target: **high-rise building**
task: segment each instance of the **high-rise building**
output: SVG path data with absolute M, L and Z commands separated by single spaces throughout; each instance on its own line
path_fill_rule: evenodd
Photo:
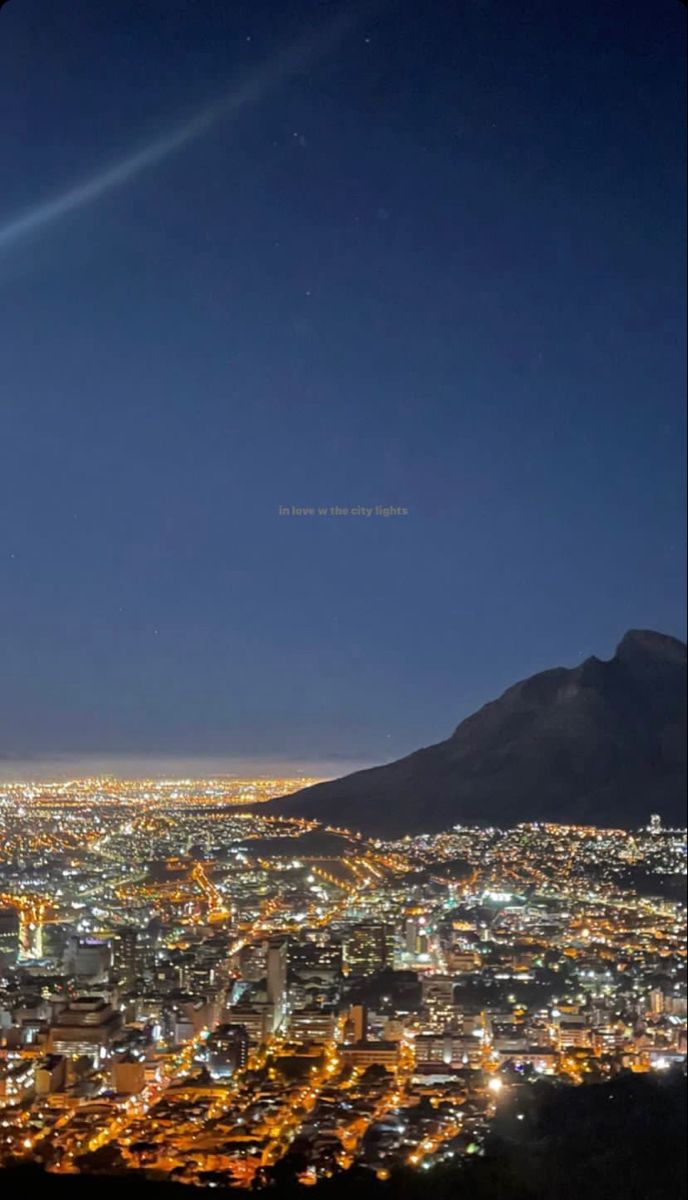
M 406 950 L 410 955 L 415 955 L 418 950 L 418 940 L 421 927 L 418 918 L 413 917 L 406 920 L 404 933 Z M 421 918 L 423 925 L 425 920 Z
M 655 1015 L 662 1014 L 665 1010 L 665 996 L 663 990 L 656 988 L 650 991 L 650 1012 Z
M 126 986 L 134 985 L 138 972 L 138 930 L 134 927 L 127 927 L 118 931 L 115 941 L 114 949 L 115 969 L 120 980 Z
M 211 1075 L 218 1077 L 228 1076 L 241 1069 L 246 1065 L 249 1047 L 249 1036 L 244 1025 L 228 1023 L 221 1025 L 212 1033 L 207 1042 L 208 1056 L 208 1068 Z
M 342 946 L 339 940 L 318 943 L 309 941 L 301 941 L 291 938 L 288 943 L 287 957 L 289 982 L 294 979 L 305 980 L 315 977 L 332 979 L 333 981 L 340 976 L 342 961 Z
M 0 956 L 7 962 L 12 962 L 16 960 L 19 950 L 19 916 L 16 910 L 12 908 L 1 908 L 0 913 Z
M 265 976 L 267 947 L 264 941 L 250 942 L 242 948 L 238 956 L 241 979 L 250 982 L 257 982 Z
M 370 975 L 393 964 L 393 935 L 388 926 L 370 921 L 361 923 L 352 927 L 344 945 L 345 960 L 350 973 L 363 976 Z
M 650 818 L 649 827 L 650 834 L 659 834 L 662 830 L 662 820 L 660 814 L 652 814 Z
M 259 1045 L 267 1039 L 272 1031 L 273 1023 L 273 1007 L 270 1003 L 257 1001 L 253 1003 L 241 1002 L 224 1011 L 232 1019 L 230 1023 L 234 1025 L 241 1025 L 245 1030 L 250 1045 Z
M 349 1013 L 348 1024 L 350 1027 L 350 1040 L 356 1043 L 365 1042 L 367 1038 L 368 1021 L 367 1018 L 367 1007 L 363 1004 L 355 1004 L 350 1007 Z
M 422 1003 L 426 1013 L 426 1018 L 429 1029 L 440 1033 L 451 1029 L 455 1023 L 454 994 L 454 982 L 451 977 L 440 975 L 425 976 L 422 981 Z
M 112 951 L 109 943 L 99 938 L 74 936 L 70 938 L 65 957 L 66 966 L 77 976 L 86 979 L 92 979 L 103 978 L 107 973 L 112 963 Z
M 266 964 L 267 986 L 267 998 L 274 1010 L 274 1028 L 278 1029 L 281 1025 L 285 1014 L 286 1006 L 287 971 L 287 942 L 282 936 L 269 939 Z
M 675 993 L 673 994 L 668 994 L 664 996 L 664 1011 L 667 1015 L 686 1018 L 688 1008 L 688 1002 L 685 994 L 680 995 Z

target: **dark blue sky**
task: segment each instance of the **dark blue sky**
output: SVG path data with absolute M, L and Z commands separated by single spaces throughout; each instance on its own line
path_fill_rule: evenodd
M 594 653 L 607 658 L 627 626 L 649 626 L 683 637 L 684 10 L 677 1 L 407 0 L 368 8 L 264 0 L 12 0 L 0 12 L 0 267 L 1 323 L 0 754 L 77 752 L 384 759 L 445 735 L 461 717 L 527 673 Z M 111 170 L 217 103 L 225 109 L 182 145 L 112 186 Z M 404 506 L 401 517 L 284 518 L 278 505 Z M 249 83 L 248 99 L 236 111 L 225 103 Z M 353 15 L 347 29 L 331 25 L 342 10 Z

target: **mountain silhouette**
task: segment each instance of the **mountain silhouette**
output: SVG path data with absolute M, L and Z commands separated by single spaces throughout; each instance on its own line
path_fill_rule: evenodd
M 540 820 L 634 828 L 658 812 L 667 824 L 683 825 L 686 784 L 686 644 L 672 637 L 646 630 L 631 630 L 623 637 L 613 658 L 605 662 L 593 656 L 574 668 L 552 668 L 521 681 L 461 722 L 449 738 L 386 765 L 361 771 L 305 789 L 277 802 L 279 812 L 309 816 L 381 836 L 440 830 L 465 821 L 503 825 Z

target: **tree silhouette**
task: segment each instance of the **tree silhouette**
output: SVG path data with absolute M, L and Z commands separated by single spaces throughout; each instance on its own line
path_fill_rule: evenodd
M 110 1143 L 79 1156 L 75 1162 L 79 1170 L 89 1173 L 100 1173 L 111 1174 L 126 1170 L 127 1164 L 121 1151 L 115 1143 Z

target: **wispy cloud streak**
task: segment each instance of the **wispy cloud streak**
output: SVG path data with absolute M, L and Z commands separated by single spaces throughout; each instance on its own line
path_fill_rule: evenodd
M 5 249 L 99 199 L 112 190 L 128 183 L 145 171 L 181 150 L 219 122 L 236 120 L 245 109 L 256 105 L 277 86 L 308 66 L 337 45 L 354 23 L 352 16 L 340 16 L 321 32 L 292 46 L 280 56 L 268 63 L 239 87 L 158 138 L 49 200 L 34 205 L 0 225 L 0 250 Z

